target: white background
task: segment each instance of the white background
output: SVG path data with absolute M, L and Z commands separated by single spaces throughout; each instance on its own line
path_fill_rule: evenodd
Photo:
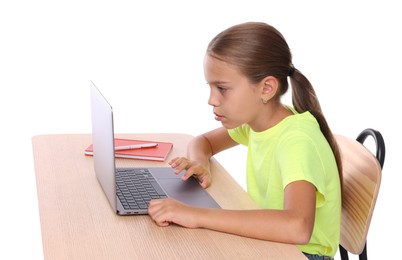
M 196 135 L 218 126 L 207 103 L 209 91 L 203 76 L 202 62 L 206 46 L 213 36 L 229 26 L 246 21 L 262 21 L 272 24 L 284 34 L 293 53 L 295 66 L 309 78 L 315 88 L 325 114 L 334 132 L 354 138 L 365 128 L 370 127 L 382 131 L 386 144 L 386 157 L 381 188 L 368 238 L 368 251 L 371 259 L 388 259 L 399 252 L 401 225 L 400 203 L 402 174 L 398 162 L 401 158 L 399 132 L 400 119 L 398 103 L 401 87 L 401 14 L 396 1 L 243 1 L 143 1 L 14 1 L 0 2 L 0 145 L 1 157 L 0 186 L 1 212 L 0 217 L 1 255 L 13 259 L 43 259 L 31 142 L 31 136 L 42 134 L 73 133 L 90 133 L 89 81 L 93 80 L 113 105 L 115 113 L 115 129 L 117 133 L 176 132 Z M 244 188 L 244 149 L 239 148 L 218 156 L 219 160 Z M 19 185 L 23 190 L 14 190 Z

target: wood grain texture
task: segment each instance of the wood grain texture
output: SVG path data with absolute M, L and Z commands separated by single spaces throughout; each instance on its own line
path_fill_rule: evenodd
M 62 134 L 60 135 L 40 135 L 32 138 L 42 238 L 44 255 L 45 259 L 169 259 L 305 259 L 304 255 L 293 245 L 282 244 L 248 238 L 202 229 L 189 229 L 173 225 L 163 228 L 156 225 L 147 215 L 139 216 L 117 216 L 112 210 L 95 176 L 92 156 L 84 156 L 84 149 L 92 142 L 90 134 Z M 212 161 L 213 184 L 207 190 L 224 209 L 252 209 L 257 207 L 247 194 L 214 158 Z M 186 155 L 186 146 L 192 136 L 180 134 L 121 134 L 115 136 L 123 138 L 154 139 L 173 142 L 174 147 L 166 162 L 159 162 L 124 159 L 118 159 L 116 164 L 120 167 L 129 166 L 165 166 L 172 157 Z
M 353 139 L 337 135 L 335 137 L 340 148 L 343 166 L 343 177 L 342 208 L 341 239 L 340 244 L 348 251 L 354 254 L 359 254 L 363 251 L 377 198 L 381 182 L 381 167 L 375 156 L 362 144 Z

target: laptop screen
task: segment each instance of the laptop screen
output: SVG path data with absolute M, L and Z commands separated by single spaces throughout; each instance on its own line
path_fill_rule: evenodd
M 111 106 L 107 101 L 93 82 L 90 82 L 91 107 L 92 125 L 92 134 L 94 167 L 97 178 L 101 185 L 110 203 L 116 212 L 116 197 L 115 174 L 114 142 L 113 117 L 113 111 Z

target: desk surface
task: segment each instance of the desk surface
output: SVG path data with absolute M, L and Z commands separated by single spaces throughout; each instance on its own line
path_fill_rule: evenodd
M 32 137 L 33 148 L 43 247 L 45 259 L 189 259 L 306 259 L 296 246 L 253 239 L 202 229 L 190 229 L 172 225 L 168 227 L 158 227 L 147 215 L 137 216 L 118 216 L 114 214 L 95 176 L 92 157 L 84 155 L 84 149 L 92 142 L 90 134 L 67 134 L 63 135 L 43 135 Z M 224 209 L 252 209 L 257 207 L 247 194 L 216 160 L 212 159 L 211 168 L 213 175 L 213 183 L 207 190 Z M 166 162 L 158 162 L 124 159 L 117 159 L 116 163 L 118 167 L 131 166 L 166 166 L 168 159 L 186 154 L 186 145 L 192 136 L 180 134 L 121 134 L 116 137 L 150 140 L 171 141 L 175 146 Z

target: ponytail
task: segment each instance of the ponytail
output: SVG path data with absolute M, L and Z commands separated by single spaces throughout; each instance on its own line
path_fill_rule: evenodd
M 308 111 L 315 117 L 320 127 L 321 131 L 327 140 L 334 154 L 337 164 L 339 174 L 342 184 L 342 164 L 340 156 L 340 152 L 337 144 L 330 128 L 323 114 L 317 97 L 314 89 L 311 84 L 305 76 L 298 70 L 293 67 L 293 73 L 289 73 L 290 82 L 292 87 L 292 101 L 293 105 L 297 112 L 302 113 Z

